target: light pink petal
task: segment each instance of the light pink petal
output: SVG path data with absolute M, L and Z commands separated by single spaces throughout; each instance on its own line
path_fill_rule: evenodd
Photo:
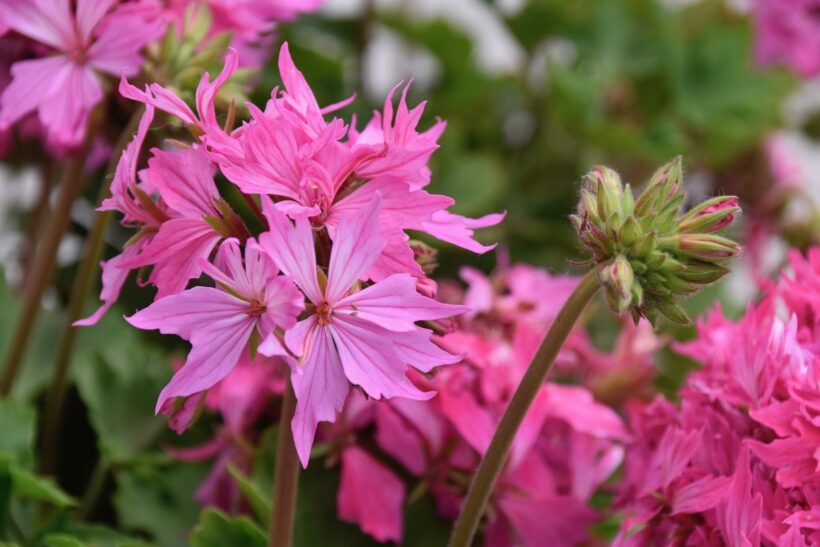
M 332 247 L 328 272 L 328 283 L 326 291 L 327 301 L 332 304 L 337 302 L 364 273 L 370 268 L 381 252 L 386 242 L 379 226 L 380 197 L 377 193 L 368 205 L 361 210 L 357 215 L 343 219 L 336 230 Z
M 596 437 L 623 440 L 627 439 L 628 435 L 622 420 L 611 408 L 595 401 L 593 395 L 585 388 L 578 386 L 572 386 L 556 384 L 546 384 L 543 389 L 547 391 L 550 408 L 549 411 L 550 415 L 561 418 L 571 425 L 576 431 L 592 435 Z
M 500 509 L 509 520 L 524 547 L 573 547 L 581 543 L 587 536 L 587 528 L 600 518 L 596 512 L 572 496 L 554 496 L 543 499 L 533 500 L 518 496 L 508 495 L 499 500 Z
M 133 76 L 138 74 L 143 64 L 143 57 L 141 53 L 143 46 L 161 35 L 164 26 L 135 17 L 117 17 L 113 23 L 105 26 L 88 51 L 88 62 L 96 69 L 114 76 Z
M 264 213 L 268 221 L 269 231 L 260 235 L 259 242 L 263 250 L 269 255 L 280 270 L 291 277 L 310 300 L 317 305 L 325 301 L 318 284 L 315 250 L 312 230 L 307 220 L 299 218 L 295 220 L 295 225 L 280 211 L 276 208 L 272 201 L 266 197 L 262 200 Z
M 341 476 L 337 499 L 338 517 L 344 521 L 358 524 L 361 530 L 381 542 L 392 541 L 398 542 L 402 541 L 403 508 L 406 487 L 402 481 L 384 465 L 357 446 L 351 445 L 342 451 Z
M 296 67 L 289 52 L 288 43 L 284 42 L 280 49 L 278 61 L 278 65 L 280 76 L 287 91 L 286 100 L 291 107 L 307 119 L 314 122 L 321 119 L 320 109 L 313 93 L 302 74 Z
M 436 394 L 432 392 L 425 393 L 416 388 L 406 376 L 406 367 L 390 344 L 384 343 L 390 339 L 390 333 L 367 321 L 351 316 L 334 316 L 332 323 L 327 328 L 331 333 L 342 363 L 346 377 L 354 384 L 362 387 L 369 396 L 376 399 L 383 398 L 403 397 L 419 400 L 429 399 Z
M 334 422 L 338 413 L 342 409 L 349 390 L 349 385 L 329 332 L 324 328 L 320 328 L 315 331 L 310 344 L 310 350 L 305 359 L 303 364 L 293 367 L 291 378 L 297 401 L 297 405 L 291 425 L 295 446 L 303 467 L 307 467 L 317 424 L 321 421 Z
M 435 367 L 457 363 L 462 360 L 463 356 L 451 354 L 431 341 L 432 331 L 418 327 L 410 331 L 393 334 L 393 348 L 403 362 L 425 373 L 430 372 Z
M 267 357 L 280 356 L 288 356 L 289 354 L 283 345 L 275 334 L 272 332 L 262 340 L 257 349 L 260 354 Z
M 84 137 L 91 109 L 103 98 L 103 92 L 101 84 L 93 69 L 67 61 L 57 73 L 51 75 L 56 92 L 50 98 L 39 105 L 39 119 L 49 131 L 49 139 L 60 145 L 71 146 L 79 144 Z
M 493 249 L 496 245 L 482 245 L 472 237 L 475 229 L 496 225 L 504 219 L 505 214 L 492 214 L 476 219 L 472 219 L 444 211 L 438 211 L 432 216 L 431 220 L 423 222 L 418 229 L 422 230 L 439 239 L 476 253 L 482 254 Z
M 184 101 L 169 91 L 156 84 L 150 84 L 145 92 L 128 83 L 124 76 L 120 79 L 119 91 L 122 96 L 135 101 L 150 105 L 160 110 L 176 117 L 186 125 L 198 125 L 197 117 Z
M 77 9 L 76 16 L 77 28 L 83 40 L 87 42 L 91 39 L 93 30 L 102 19 L 116 0 L 76 0 Z
M 376 283 L 394 274 L 401 273 L 409 274 L 418 279 L 423 279 L 425 275 L 420 265 L 415 258 L 415 254 L 409 243 L 409 236 L 403 231 L 396 229 L 386 233 L 387 242 L 376 260 L 364 275 Z
M 157 411 L 167 399 L 192 395 L 211 388 L 230 373 L 238 363 L 255 326 L 254 320 L 245 314 L 210 320 L 207 330 L 195 330 L 191 338 L 192 348 L 185 363 L 161 392 L 157 404 Z
M 296 323 L 296 325 L 286 331 L 285 336 L 285 342 L 288 348 L 298 357 L 302 358 L 310 353 L 310 345 L 314 336 L 314 330 L 317 325 L 317 319 L 315 314 L 310 316 Z
M 153 155 L 149 160 L 146 175 L 149 182 L 159 193 L 165 203 L 183 216 L 198 218 L 204 215 L 219 216 L 213 201 L 220 196 L 213 179 L 215 167 L 201 149 L 165 151 L 156 148 L 151 150 Z
M 699 513 L 711 509 L 724 500 L 728 493 L 732 481 L 731 477 L 716 476 L 708 476 L 684 486 L 674 494 L 672 506 L 672 516 L 682 513 L 691 514 Z
M 67 51 L 77 44 L 77 37 L 73 27 L 74 17 L 70 7 L 70 0 L 0 0 L 0 8 L 3 24 L 28 37 L 63 51 Z
M 102 277 L 102 290 L 100 295 L 100 299 L 103 303 L 92 315 L 86 318 L 75 321 L 72 326 L 91 326 L 97 323 L 108 310 L 118 299 L 121 289 L 128 277 L 130 269 L 120 267 L 120 263 L 138 254 L 139 250 L 139 245 L 130 245 L 125 248 L 121 254 L 101 263 Z
M 352 314 L 365 320 L 373 322 L 384 328 L 395 331 L 409 331 L 416 328 L 415 321 L 439 319 L 470 311 L 467 307 L 442 303 L 419 294 L 416 289 L 416 278 L 406 274 L 394 274 L 386 279 L 339 300 L 334 308 L 338 313 Z
M 304 298 L 301 292 L 297 289 L 292 280 L 288 277 L 279 275 L 269 279 L 265 288 L 265 298 L 266 312 L 263 316 L 261 326 L 272 331 L 273 325 L 286 329 L 294 326 L 296 317 L 304 307 Z
M 225 322 L 239 316 L 246 317 L 247 303 L 224 291 L 208 287 L 195 287 L 179 294 L 158 299 L 148 307 L 125 319 L 137 328 L 148 330 L 157 329 L 164 334 L 175 334 L 190 341 L 196 331 L 211 330 L 211 324 L 215 321 Z
M 50 99 L 59 91 L 59 87 L 55 85 L 55 75 L 64 73 L 65 67 L 71 63 L 66 57 L 59 55 L 40 59 L 20 61 L 11 66 L 11 73 L 12 79 L 0 97 L 0 128 L 7 128 Z

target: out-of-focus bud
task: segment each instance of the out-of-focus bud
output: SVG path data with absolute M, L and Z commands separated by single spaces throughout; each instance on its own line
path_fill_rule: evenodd
M 417 279 L 416 288 L 418 292 L 430 298 L 435 298 L 438 290 L 438 285 L 432 278 L 424 277 Z
M 598 279 L 605 288 L 609 305 L 617 312 L 629 311 L 637 322 L 643 316 L 654 322 L 659 314 L 679 323 L 687 322 L 688 318 L 676 299 L 696 292 L 705 285 L 717 281 L 729 271 L 725 264 L 740 252 L 739 246 L 731 240 L 716 234 L 731 224 L 740 211 L 737 198 L 730 196 L 713 198 L 682 214 L 685 195 L 682 190 L 682 160 L 679 156 L 656 171 L 638 198 L 634 201 L 630 185 L 624 185 L 613 170 L 598 166 L 585 177 L 577 212 L 570 218 L 581 243 L 598 269 Z
M 414 254 L 414 259 L 421 267 L 423 272 L 428 275 L 432 274 L 437 266 L 437 250 L 422 242 L 417 240 L 410 240 L 409 244 Z

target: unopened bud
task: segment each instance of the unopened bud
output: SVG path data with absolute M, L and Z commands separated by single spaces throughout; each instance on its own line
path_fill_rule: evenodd
M 683 234 L 678 237 L 678 247 L 681 253 L 709 262 L 720 262 L 732 258 L 740 253 L 740 248 L 738 244 L 727 238 L 718 235 L 710 234 Z
M 734 196 L 720 196 L 706 201 L 688 212 L 680 221 L 679 227 L 680 233 L 715 233 L 730 225 L 740 211 L 738 198 Z
M 633 290 L 633 286 L 635 282 L 633 270 L 626 258 L 620 254 L 610 265 L 599 271 L 599 279 L 606 288 L 610 303 L 615 310 L 620 313 L 629 308 L 632 302 Z

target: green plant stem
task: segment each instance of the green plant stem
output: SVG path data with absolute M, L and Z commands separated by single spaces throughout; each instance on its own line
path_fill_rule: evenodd
M 98 211 L 86 240 L 85 252 L 74 278 L 65 320 L 57 351 L 54 372 L 51 379 L 45 416 L 41 463 L 43 472 L 49 474 L 55 471 L 58 452 L 60 422 L 67 385 L 68 374 L 77 328 L 72 324 L 79 319 L 99 268 L 99 263 L 104 247 L 105 236 L 112 217 L 112 211 Z M 139 108 L 133 115 L 120 135 L 105 172 L 107 176 L 114 172 L 121 155 L 139 124 L 144 108 Z M 97 200 L 98 204 L 110 195 L 110 184 L 106 177 L 101 186 Z
M 110 466 L 105 456 L 101 454 L 92 474 L 85 492 L 74 515 L 74 519 L 78 521 L 83 521 L 91 514 L 101 494 L 110 470 Z
M 8 396 L 18 375 L 40 306 L 41 300 L 52 274 L 60 241 L 70 225 L 70 215 L 72 207 L 81 190 L 83 183 L 85 162 L 91 147 L 94 133 L 91 123 L 87 131 L 87 136 L 80 149 L 68 164 L 59 188 L 59 193 L 56 204 L 38 244 L 23 295 L 22 309 L 7 353 L 4 360 L 0 382 L 0 397 Z
M 453 547 L 470 547 L 491 493 L 505 462 L 515 436 L 533 401 L 541 388 L 551 369 L 556 357 L 583 310 L 598 290 L 599 286 L 595 270 L 590 270 L 583 278 L 560 310 L 523 377 L 502 417 L 489 446 L 472 480 L 461 512 L 455 524 L 449 545 Z
M 291 429 L 291 421 L 295 410 L 296 400 L 290 379 L 288 379 L 283 401 L 278 436 L 277 455 L 275 467 L 271 525 L 269 541 L 269 547 L 291 547 L 292 541 L 300 468 L 300 463 L 296 452 Z

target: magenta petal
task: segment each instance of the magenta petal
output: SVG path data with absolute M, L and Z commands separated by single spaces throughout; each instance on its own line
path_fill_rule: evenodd
M 378 445 L 382 450 L 402 464 L 408 471 L 416 476 L 422 476 L 427 466 L 427 458 L 425 452 L 425 447 L 418 432 L 397 412 L 386 403 L 376 406 L 376 430 L 375 439 Z
M 400 542 L 402 538 L 403 508 L 406 487 L 403 482 L 390 470 L 358 446 L 353 445 L 344 449 L 342 453 L 342 467 L 340 484 L 337 496 L 337 507 L 339 519 L 349 522 L 357 523 L 362 530 L 380 542 L 392 541 Z
M 487 409 L 480 405 L 474 394 L 466 390 L 452 389 L 444 389 L 439 395 L 442 411 L 462 437 L 474 449 L 481 454 L 485 452 L 494 434 L 496 423 Z
M 582 542 L 587 535 L 586 528 L 599 519 L 597 513 L 572 496 L 557 496 L 535 500 L 510 495 L 502 498 L 499 503 L 501 510 L 512 524 L 524 547 L 572 547 Z
M 472 237 L 475 229 L 496 225 L 504 219 L 505 214 L 492 214 L 476 219 L 472 219 L 444 211 L 439 211 L 428 221 L 422 223 L 421 229 L 441 240 L 458 246 L 476 253 L 481 254 L 493 249 L 496 245 L 482 245 Z
M 291 378 L 297 401 L 296 409 L 291 425 L 295 446 L 303 467 L 307 467 L 317 424 L 321 421 L 334 422 L 338 413 L 342 409 L 349 390 L 349 385 L 329 332 L 324 328 L 319 328 L 314 331 L 310 345 L 310 349 L 303 364 L 294 366 Z
M 102 277 L 102 290 L 100 295 L 100 299 L 104 303 L 92 315 L 86 318 L 78 320 L 73 323 L 74 326 L 90 326 L 96 324 L 108 310 L 117 300 L 122 287 L 127 279 L 131 269 L 119 267 L 121 262 L 135 256 L 139 251 L 138 245 L 132 245 L 125 248 L 121 254 L 101 263 Z
M 340 313 L 349 313 L 393 331 L 409 331 L 416 328 L 415 321 L 439 319 L 470 311 L 467 307 L 442 303 L 420 294 L 416 291 L 416 278 L 406 274 L 395 274 L 375 284 L 340 300 L 334 308 Z
M 699 513 L 715 507 L 727 496 L 732 481 L 731 477 L 719 477 L 709 476 L 688 484 L 675 492 L 672 505 L 672 516 L 683 513 L 692 514 Z
M 13 29 L 23 35 L 63 51 L 70 49 L 76 42 L 76 34 L 74 28 L 74 17 L 71 11 L 69 0 L 0 0 L 0 11 L 4 25 Z

